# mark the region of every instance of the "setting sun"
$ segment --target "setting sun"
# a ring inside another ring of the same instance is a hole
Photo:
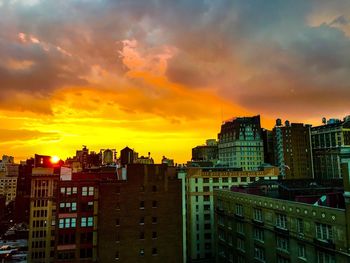
[[[60,160],[60,158],[56,156],[52,156],[51,159],[51,163],[55,164],[59,162]]]

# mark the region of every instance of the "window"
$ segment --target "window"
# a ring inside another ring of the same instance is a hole
[[[280,236],[278,236],[276,237],[277,241],[277,248],[283,250],[283,251],[287,251],[289,250],[288,247],[288,239],[285,238]]]
[[[257,208],[254,208],[253,211],[254,216],[254,220],[261,222],[263,221],[263,219],[262,210]]]
[[[72,190],[72,194],[77,194],[77,187],[73,187]]]
[[[120,226],[120,219],[118,217],[116,220],[116,226]]]
[[[94,194],[94,187],[89,187],[88,190],[88,194],[89,196],[93,196]]]
[[[276,226],[280,228],[287,229],[287,216],[283,214],[276,214]]]
[[[298,218],[297,219],[297,231],[299,234],[303,234],[304,232],[304,223],[302,219]]]
[[[247,178],[245,177],[241,177],[241,182],[246,182],[247,180]]]
[[[158,205],[157,201],[152,201],[152,208],[157,208],[158,206]]]
[[[156,224],[157,222],[157,217],[152,217],[152,224]]]
[[[157,238],[157,232],[152,232],[152,238],[155,239]]]
[[[333,234],[332,227],[333,226],[324,224],[318,223],[316,223],[316,236],[318,239],[325,240],[332,240],[333,238]]]
[[[59,219],[59,228],[75,228],[76,226],[76,218],[66,218],[62,219]]]
[[[115,254],[115,260],[119,260],[119,253],[118,250]]]
[[[260,228],[255,227],[254,230],[254,239],[258,240],[263,242],[264,240],[264,230]]]
[[[209,192],[210,191],[210,187],[208,186],[204,186],[203,189],[204,192]]]
[[[237,238],[237,249],[242,250],[240,251],[245,251],[245,244],[243,239],[239,238]]]
[[[152,192],[157,192],[157,186],[153,185],[155,186],[152,186]]]
[[[144,256],[145,253],[143,248],[141,248],[139,252],[140,257],[141,256]]]
[[[243,216],[243,205],[239,204],[236,204],[235,211],[236,215]]]
[[[144,201],[140,201],[140,207],[138,208],[142,209],[146,208],[144,206]]]
[[[144,231],[140,232],[139,239],[144,240],[145,238],[144,232],[142,232]]]
[[[304,259],[306,259],[306,251],[305,246],[304,244],[300,244],[299,242],[298,247],[298,257]]]
[[[139,223],[140,225],[144,225],[144,217],[141,217]]]
[[[264,249],[258,246],[255,246],[254,249],[254,258],[261,262],[265,262],[265,253]]]
[[[335,256],[331,254],[326,253],[328,252],[321,251],[317,251],[317,263],[333,263],[337,262],[335,260]]]
[[[241,222],[237,222],[236,228],[238,229],[236,229],[238,233],[243,234],[244,234],[244,224]]]
[[[87,225],[88,227],[92,227],[93,225],[93,217],[88,217]]]
[[[158,253],[157,252],[157,248],[152,248],[152,255],[157,255]]]
[[[88,187],[82,187],[82,196],[87,196],[88,194]]]
[[[81,220],[81,227],[86,227],[87,225],[87,218],[86,217],[82,217]]]

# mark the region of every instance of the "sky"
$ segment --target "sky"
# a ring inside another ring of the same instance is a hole
[[[191,148],[204,143],[207,138],[216,138],[222,121],[237,116],[261,115],[263,127],[272,128],[277,117],[294,122],[305,122],[315,125],[320,124],[322,117],[343,117],[349,114],[350,84],[350,0],[277,0],[273,1],[253,0],[147,0],[68,0],[64,1],[34,0],[0,0],[0,154],[14,155],[18,161],[37,154],[59,155],[63,160],[85,145],[91,150],[114,148],[118,151],[128,145],[142,155],[151,154],[157,162],[164,155],[182,164],[191,158]]]

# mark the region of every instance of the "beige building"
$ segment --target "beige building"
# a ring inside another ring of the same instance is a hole
[[[215,256],[213,231],[214,227],[214,212],[213,193],[214,189],[228,189],[232,186],[243,185],[262,179],[277,179],[278,175],[278,167],[268,167],[263,170],[257,171],[239,171],[227,168],[189,168],[178,170],[178,177],[183,179],[183,206],[183,238],[188,262],[211,262]]]
[[[33,168],[32,172],[31,189],[29,238],[28,247],[29,253],[28,258],[28,262],[32,263],[37,262],[53,262],[54,258],[55,230],[56,221],[55,220],[55,215],[57,208],[56,206],[57,186],[60,174],[59,169],[38,167],[39,168]]]
[[[294,263],[301,262],[324,263],[345,263],[350,262],[349,208],[350,200],[345,199],[345,206],[342,197],[343,193],[333,188],[321,187],[332,194],[322,196],[317,202],[311,202],[315,196],[308,195],[318,191],[317,186],[310,184],[305,196],[295,200],[286,200],[277,194],[276,190],[271,185],[269,191],[274,194],[262,196],[256,192],[243,192],[224,190],[214,191],[215,214],[215,245],[217,253],[217,262],[238,262]],[[349,196],[349,183],[345,182],[345,197]],[[349,178],[349,167],[345,163],[344,171]]]

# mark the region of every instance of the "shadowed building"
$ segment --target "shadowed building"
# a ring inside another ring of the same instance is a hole
[[[287,120],[283,126],[280,119],[277,119],[275,128],[273,130],[276,164],[279,168],[281,177],[285,179],[309,179],[313,178],[313,168],[310,130],[311,126],[300,123],[290,123]]]
[[[324,181],[320,182],[309,180],[284,180],[273,182],[258,182],[247,188],[237,188],[230,190],[214,190],[216,240],[217,262],[233,262],[237,263],[246,262],[286,263],[293,262],[327,262],[348,263],[350,258],[349,211],[349,199],[344,201],[342,181]],[[348,164],[344,164],[344,177],[349,178],[349,169]],[[350,190],[349,184],[345,182],[345,193]]]
[[[170,167],[165,164],[160,165],[146,164],[129,164],[126,169],[126,176],[127,180],[107,182],[101,182],[99,190],[98,237],[99,242],[98,247],[99,262],[182,262],[183,257],[182,252],[182,237],[181,233],[182,225],[181,200],[181,181],[176,178],[176,172],[175,167]]]
[[[324,125],[311,128],[312,141],[313,157],[314,162],[315,178],[320,178],[324,179],[333,178],[341,178],[341,163],[343,159],[350,158],[350,116],[346,116],[343,121],[335,119],[326,120],[324,117],[323,121]]]

